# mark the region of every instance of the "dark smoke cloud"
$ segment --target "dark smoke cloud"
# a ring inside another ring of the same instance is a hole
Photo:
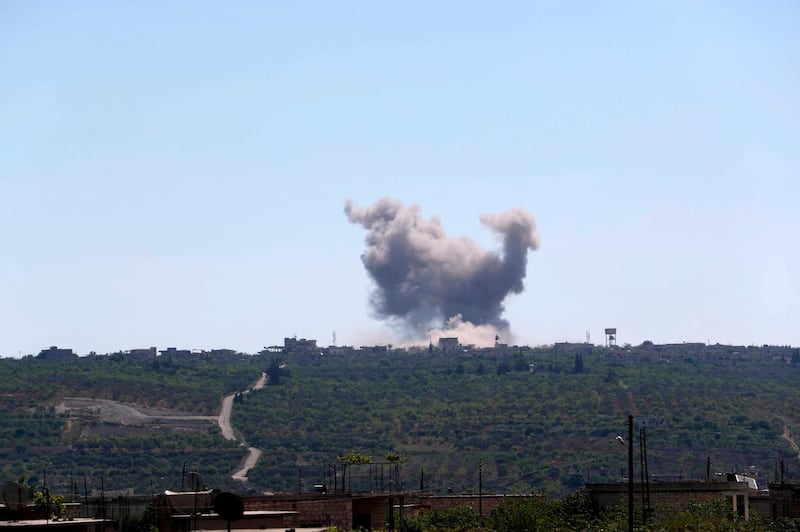
[[[480,221],[502,238],[502,253],[485,250],[468,237],[451,238],[446,235],[438,218],[424,219],[418,206],[405,206],[395,199],[383,198],[371,206],[361,209],[348,200],[344,210],[350,222],[362,225],[368,232],[366,239],[367,249],[362,255],[362,262],[376,285],[370,301],[378,317],[399,323],[412,338],[422,338],[434,329],[456,330],[466,336],[466,328],[477,328],[493,340],[495,333],[508,334],[508,322],[502,318],[505,297],[523,291],[528,251],[538,248],[538,239],[533,216],[520,208],[502,213],[481,215]]]

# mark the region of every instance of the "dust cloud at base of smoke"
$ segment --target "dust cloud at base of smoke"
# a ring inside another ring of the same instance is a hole
[[[501,329],[490,324],[476,325],[470,322],[465,322],[460,315],[456,315],[447,320],[443,328],[428,330],[428,337],[435,346],[440,338],[453,337],[458,338],[460,344],[465,345],[473,345],[477,347],[490,347],[499,342],[506,343],[513,343],[513,337],[509,328]]]

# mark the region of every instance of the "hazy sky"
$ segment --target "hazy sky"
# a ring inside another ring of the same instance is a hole
[[[525,292],[507,299],[505,316],[521,344],[592,340],[602,344],[603,327],[618,327],[620,343],[696,341],[744,344],[800,344],[800,5],[796,1],[712,2],[166,2],[0,1],[0,221],[4,230],[0,258],[0,356],[19,356],[56,344],[83,354],[141,347],[230,348],[253,352],[293,335],[349,345],[392,342],[388,329],[368,309],[369,280],[361,261],[366,230],[348,222],[342,208],[348,198],[365,207],[386,196],[419,206],[425,217],[438,216],[449,236],[469,236],[485,247],[500,248],[492,233],[480,225],[479,214],[521,207],[535,215],[542,247],[529,253]]]

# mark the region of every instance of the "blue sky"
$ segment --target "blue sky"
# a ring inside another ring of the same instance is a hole
[[[0,6],[0,222],[5,229],[0,262],[0,356],[22,356],[52,345],[105,352],[136,347],[235,348],[251,353],[291,335],[350,345],[393,342],[390,329],[373,317],[368,305],[370,282],[360,261],[366,233],[341,212],[347,198],[364,207],[388,195],[439,217],[450,236],[469,236],[487,248],[498,244],[480,224],[479,214],[521,207],[535,215],[542,247],[529,255],[525,292],[507,299],[507,317],[519,343],[538,344],[602,339],[603,327],[618,327],[620,343],[691,341],[800,345],[800,8],[796,2],[332,2],[60,2],[6,0]]]

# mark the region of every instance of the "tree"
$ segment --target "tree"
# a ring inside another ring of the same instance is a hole
[[[497,369],[497,375],[503,375],[509,372],[510,368],[507,362],[503,361],[498,364]]]
[[[584,369],[584,367],[583,358],[581,353],[577,353],[575,356],[574,369],[574,373],[583,373]]]
[[[391,463],[403,463],[404,461],[403,457],[399,454],[398,453],[390,452],[385,455],[386,460]]]
[[[349,465],[356,464],[368,464],[372,462],[372,458],[367,455],[357,453],[353,450],[352,450],[343,456],[338,456],[337,459],[342,462]]]
[[[345,490],[345,482],[348,478],[347,471],[352,465],[369,464],[372,462],[372,458],[362,453],[357,453],[353,450],[352,450],[343,456],[338,456],[337,458],[342,464],[342,489]]]
[[[48,518],[52,515],[58,518],[62,517],[66,508],[64,496],[56,496],[51,494],[49,488],[43,488],[43,489],[35,492],[33,501],[36,508],[46,514]]]
[[[496,510],[492,512],[489,519],[492,530],[500,532],[516,532],[524,530],[554,530],[559,528],[563,523],[557,504],[542,497],[526,499],[511,499],[502,502]]]
[[[280,384],[281,365],[279,360],[277,357],[273,357],[267,370],[266,371],[268,378],[267,383],[271,386],[275,386]]]
[[[419,515],[408,519],[406,527],[409,532],[439,532],[479,530],[481,525],[481,517],[474,508],[466,506],[461,506],[448,509],[435,510],[428,512],[423,512]]]

